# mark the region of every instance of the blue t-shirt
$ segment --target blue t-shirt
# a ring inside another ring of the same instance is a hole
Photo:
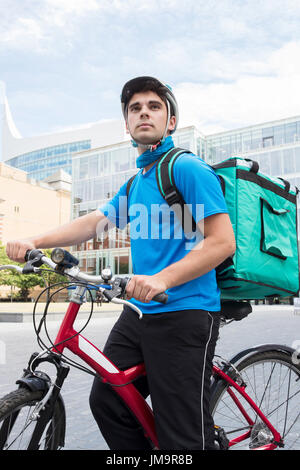
[[[156,179],[156,163],[144,175],[142,168],[137,174],[131,186],[127,204],[126,192],[127,182],[123,185],[113,199],[99,209],[118,227],[122,229],[130,221],[130,232],[133,273],[143,275],[153,275],[170,265],[180,260],[200,241],[202,236],[199,231],[188,234],[183,232],[181,220],[164,200],[159,191]],[[200,158],[188,153],[179,156],[174,165],[174,181],[187,206],[192,213],[196,223],[213,214],[228,212],[218,177],[212,169]],[[201,309],[211,311],[220,311],[220,292],[216,282],[215,269],[200,277],[173,288],[167,289],[168,301],[165,305],[155,302],[143,303],[131,298],[130,301],[139,307],[145,315],[170,311],[192,309]]]

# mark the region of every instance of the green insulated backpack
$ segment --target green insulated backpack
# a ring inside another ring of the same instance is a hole
[[[230,158],[220,163],[212,166],[220,180],[234,232],[236,241],[236,251],[232,258],[229,258],[216,268],[217,280],[222,300],[246,300],[263,299],[267,297],[278,297],[299,296],[299,266],[297,224],[297,200],[298,188],[292,188],[288,182],[280,178],[270,177],[260,172],[258,163],[248,159],[238,158]],[[178,204],[183,205],[184,201],[174,184],[173,169],[176,159],[179,155],[188,151],[182,149],[174,148],[161,157],[157,164],[156,175],[159,190],[166,201],[169,205]],[[127,190],[128,195],[133,178],[128,181]],[[195,225],[193,220],[193,230]]]

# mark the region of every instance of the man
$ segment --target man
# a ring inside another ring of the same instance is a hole
[[[131,246],[134,275],[127,286],[127,295],[131,302],[139,306],[145,315],[140,321],[135,312],[126,306],[111,332],[104,349],[104,354],[122,370],[141,362],[145,363],[147,376],[136,380],[135,385],[145,397],[150,393],[160,449],[171,450],[201,450],[214,448],[213,422],[209,412],[209,383],[213,357],[219,326],[220,296],[214,268],[235,252],[234,236],[219,182],[215,174],[200,158],[187,153],[180,156],[174,166],[174,181],[186,203],[190,205],[197,227],[196,242],[190,244],[191,239],[184,234],[178,218],[169,218],[168,227],[169,237],[164,236],[165,222],[153,212],[166,209],[165,202],[158,189],[155,174],[156,163],[164,153],[173,147],[172,134],[178,125],[178,112],[176,100],[171,90],[157,79],[150,77],[138,77],[125,84],[121,97],[122,107],[127,129],[138,152],[137,165],[140,169],[132,184],[128,199],[128,215],[120,210],[122,197],[126,196],[126,184],[122,186],[116,196],[105,206],[54,231],[28,240],[10,242],[7,246],[7,255],[16,261],[22,262],[27,249],[74,245],[94,237],[99,228],[109,222],[121,228],[131,221],[131,230],[136,220],[136,208],[145,209],[141,223],[143,234],[131,233]],[[95,378],[90,397],[91,410],[110,449],[119,450],[136,450],[151,449],[140,428],[113,390],[107,385]],[[167,291],[169,301],[163,305],[151,300],[155,295]],[[199,242],[198,233],[203,235]],[[199,205],[203,211],[197,211]]]

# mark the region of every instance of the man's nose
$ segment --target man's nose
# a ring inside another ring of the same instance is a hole
[[[147,106],[145,105],[143,105],[140,110],[140,113],[141,117],[148,116],[149,116],[149,111]]]

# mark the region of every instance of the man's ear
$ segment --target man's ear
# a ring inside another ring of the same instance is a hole
[[[125,125],[126,133],[129,134],[130,133],[129,130],[127,122],[127,120],[125,120]]]
[[[169,132],[173,131],[176,125],[176,118],[175,116],[171,116],[171,117],[169,121],[168,131],[171,131]]]

